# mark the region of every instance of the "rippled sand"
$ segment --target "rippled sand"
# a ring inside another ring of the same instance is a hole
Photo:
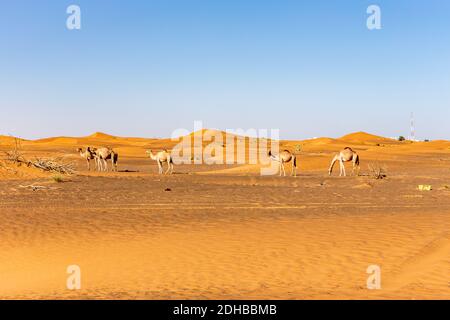
[[[367,178],[346,179],[314,177],[286,178],[240,177],[175,175],[171,177],[148,176],[121,178],[93,177],[79,177],[70,182],[57,185],[62,189],[45,191],[9,190],[11,183],[1,183],[0,226],[1,277],[0,296],[4,298],[142,298],[149,299],[170,298],[284,298],[289,299],[312,298],[450,298],[449,276],[450,258],[450,192],[445,190],[424,194],[409,188],[406,178],[372,184],[369,189],[352,187],[366,183]],[[366,289],[366,267],[377,263],[382,269],[382,289],[375,292]],[[82,289],[77,291],[66,290],[66,267],[72,264],[80,265],[82,273]],[[164,191],[169,186],[173,191]]]
[[[297,178],[261,177],[255,167],[176,166],[174,176],[157,176],[155,163],[145,159],[131,146],[129,155],[121,158],[120,168],[139,172],[99,173],[82,172],[65,183],[53,183],[49,176],[29,175],[0,181],[0,298],[55,299],[73,298],[100,299],[242,299],[320,299],[425,298],[450,299],[450,160],[446,146],[429,153],[426,148],[412,150],[408,145],[390,148],[361,146],[363,173],[367,173],[367,162],[380,159],[388,164],[388,178],[380,181],[366,177],[326,177],[326,171],[334,141],[325,141],[322,147],[319,140],[302,152],[300,163],[300,174]],[[68,265],[78,265],[81,269],[82,290],[74,291],[66,289],[67,273]],[[380,265],[382,290],[367,290],[368,265]],[[47,145],[35,152],[70,152],[72,147]],[[53,188],[35,191],[19,187],[28,184],[46,185]],[[417,191],[417,184],[433,184],[433,190],[428,192]],[[81,169],[85,164],[74,155]]]

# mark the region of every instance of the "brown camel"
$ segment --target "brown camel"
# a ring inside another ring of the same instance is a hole
[[[156,155],[150,150],[146,151],[146,153],[150,155],[148,156],[153,160],[157,161],[159,172],[159,174],[163,174],[163,163],[167,163],[168,164],[168,168],[165,174],[169,173],[170,174],[174,173],[173,172],[173,160],[169,152],[165,149],[164,150],[156,153]]]
[[[357,171],[357,175],[359,175],[360,165],[360,159],[358,154],[349,147],[346,147],[338,154],[334,156],[334,157],[329,168],[329,175],[333,174],[332,173],[333,168],[336,162],[339,161],[340,167],[340,176],[346,176],[346,172],[344,162],[347,162],[352,161],[353,166],[352,175],[354,175],[355,171]]]
[[[118,153],[116,152],[112,149],[108,147],[103,147],[99,148],[94,148],[92,149],[97,162],[98,163],[99,171],[108,171],[108,169],[107,160],[111,159],[111,171],[117,171]]]
[[[77,151],[83,159],[85,159],[87,163],[87,168],[89,172],[90,170],[90,160],[95,160],[95,165],[96,163],[95,169],[97,169],[97,162],[95,158],[95,155],[91,147],[87,147],[85,151],[84,152],[82,148],[78,148]]]
[[[286,172],[285,170],[284,163],[288,163],[288,162],[292,161],[292,165],[291,174],[292,176],[296,176],[297,163],[297,159],[296,155],[287,150],[285,150],[274,156],[270,150],[268,154],[271,160],[275,161],[280,163],[279,167],[280,175],[281,176],[283,171],[284,175],[285,176],[286,176]]]

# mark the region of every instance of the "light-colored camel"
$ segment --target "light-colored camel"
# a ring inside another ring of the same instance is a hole
[[[91,147],[87,147],[85,151],[84,152],[82,148],[78,148],[77,151],[83,159],[85,159],[87,163],[87,168],[89,172],[90,170],[90,162],[91,160],[95,160],[95,169],[97,169],[97,161],[94,153]]]
[[[347,162],[352,161],[353,167],[352,171],[352,175],[354,175],[356,169],[358,175],[359,175],[360,165],[360,159],[358,154],[349,147],[346,147],[338,154],[334,156],[334,157],[329,168],[329,175],[331,175],[333,170],[333,168],[336,162],[339,161],[340,167],[340,176],[346,176],[346,172],[344,162]]]
[[[162,151],[158,152],[155,154],[153,154],[152,150],[149,150],[145,152],[150,155],[148,156],[153,160],[157,161],[159,172],[159,174],[163,174],[163,163],[167,163],[168,164],[168,168],[165,174],[169,173],[172,174],[173,170],[173,160],[169,152],[165,149]]]
[[[99,148],[94,148],[92,149],[99,169],[99,171],[108,171],[108,169],[107,160],[111,159],[111,170],[113,171],[117,171],[118,153],[116,152],[112,149],[108,147],[103,147]]]
[[[286,177],[286,173],[285,169],[284,164],[292,161],[292,165],[291,174],[292,176],[296,176],[297,163],[297,159],[296,155],[287,150],[285,150],[276,155],[272,154],[271,150],[268,154],[271,160],[274,161],[279,162],[279,167],[280,175],[281,177],[283,171],[284,175]]]

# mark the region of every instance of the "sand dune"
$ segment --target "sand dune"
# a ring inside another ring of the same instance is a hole
[[[362,144],[366,144],[370,143],[375,144],[379,143],[400,144],[401,142],[392,139],[374,135],[364,132],[357,132],[355,133],[349,134],[339,138],[339,140],[352,143]]]
[[[450,299],[448,272],[450,264],[450,141],[404,143],[364,133],[355,133],[338,139],[324,138],[301,141],[281,141],[281,148],[293,150],[300,144],[299,177],[260,176],[260,165],[178,165],[173,176],[158,176],[155,162],[146,157],[145,149],[172,148],[176,142],[165,139],[128,138],[97,133],[84,137],[62,137],[20,142],[24,156],[60,156],[77,163],[78,173],[59,184],[52,179],[53,174],[4,162],[9,168],[0,165],[0,272],[0,298],[194,299],[199,298],[240,299],[266,298],[279,299],[376,299]],[[119,173],[87,172],[83,160],[74,151],[87,145],[112,146],[120,153]],[[342,178],[327,176],[327,169],[333,153],[345,146],[353,147],[361,156],[363,176]],[[74,291],[66,289],[66,267],[71,264],[80,265],[82,272],[82,290]],[[373,264],[381,266],[382,290],[368,290],[366,268]],[[387,166],[387,179],[377,180],[370,177],[366,165],[371,162],[380,162]],[[0,153],[12,149],[14,138],[0,136]],[[418,184],[432,184],[433,191],[418,191]],[[41,185],[49,188],[35,191],[20,186]]]

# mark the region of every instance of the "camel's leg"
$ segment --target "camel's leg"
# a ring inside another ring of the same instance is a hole
[[[340,170],[340,175],[338,176],[342,176],[343,174],[343,163],[341,159],[339,160]]]
[[[161,161],[156,162],[158,163],[158,173],[161,174],[163,173],[162,165]]]
[[[344,161],[341,160],[343,175],[345,178],[346,174],[346,173]]]
[[[360,176],[359,175],[360,168],[358,164],[357,166],[357,160],[359,160],[355,157],[353,160],[353,165],[352,176],[355,175],[355,171],[356,172],[356,176]]]
[[[106,159],[102,159],[103,161],[103,167],[104,165],[103,169],[105,169],[102,171],[107,172],[108,171],[108,167],[107,160]]]
[[[292,167],[291,174],[292,176],[296,176],[296,157],[294,156],[292,160],[293,160],[292,163]]]
[[[285,162],[281,161],[281,165],[283,170],[283,176],[286,176],[286,173],[284,163]]]
[[[115,154],[114,155],[112,158],[113,171],[117,172],[118,170],[118,165],[117,167],[118,161],[118,156],[119,155]]]
[[[166,174],[168,174],[170,170],[171,166],[170,163],[169,159],[167,163],[168,167],[165,173]]]
[[[89,172],[90,170],[90,160],[89,159],[85,159],[87,160],[87,166]]]
[[[335,164],[338,159],[338,158],[339,157],[335,156],[332,161],[330,165],[329,169],[328,171],[330,177],[331,175]]]
[[[167,173],[172,174],[173,170],[173,163],[171,158],[169,157],[167,164],[168,162],[168,169],[166,173],[167,175]]]

